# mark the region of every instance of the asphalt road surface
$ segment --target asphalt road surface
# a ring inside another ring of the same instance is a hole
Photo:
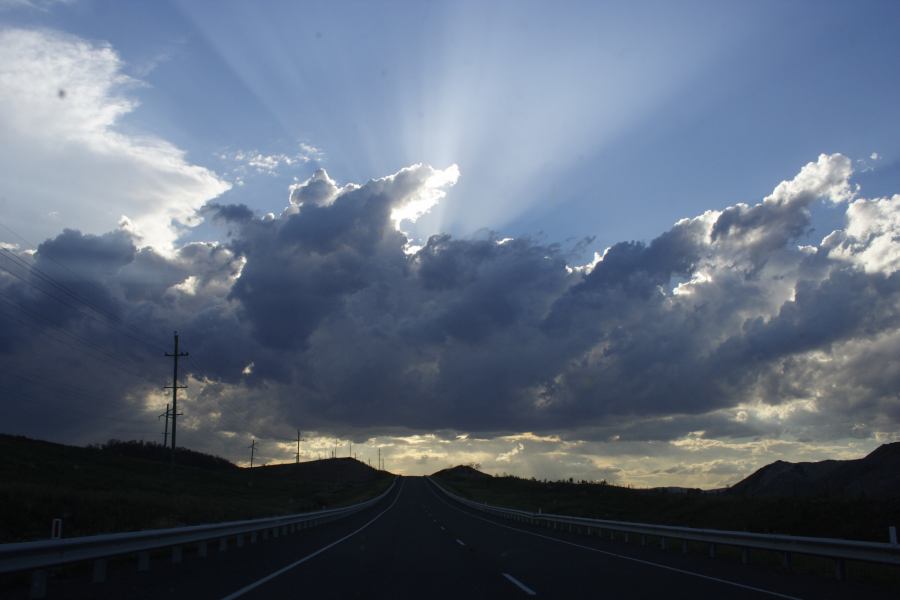
[[[202,558],[186,552],[183,563],[173,566],[166,555],[154,559],[150,573],[136,573],[132,558],[110,566],[109,582],[93,585],[83,572],[58,573],[50,582],[48,598],[213,598],[218,599],[309,598],[318,600],[337,598],[469,599],[474,598],[724,598],[733,599],[820,598],[897,598],[897,590],[881,585],[841,582],[820,576],[785,573],[770,565],[743,565],[737,561],[680,552],[548,530],[488,516],[451,501],[424,477],[401,477],[391,494],[378,504],[352,516],[287,536],[220,551],[211,543],[209,555]],[[24,589],[10,590],[10,597],[26,597]]]

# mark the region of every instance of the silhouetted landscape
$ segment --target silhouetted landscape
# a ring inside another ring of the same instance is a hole
[[[266,600],[270,598],[563,599],[623,598],[896,600],[900,595],[900,57],[900,0],[611,1],[473,0],[163,0],[0,0],[0,599]]]
[[[241,468],[221,458],[179,447],[174,465],[170,465],[170,451],[158,444],[114,441],[106,444],[84,448],[0,434],[0,541],[8,542],[48,538],[52,519],[62,517],[64,537],[215,522],[295,513],[355,503],[384,491],[393,477],[348,457],[289,464]]]
[[[878,541],[887,542],[887,526],[900,523],[900,443],[884,444],[866,457],[855,460],[830,460],[812,463],[791,463],[779,461],[766,466],[729,488],[707,491],[696,489],[635,489],[608,484],[570,481],[540,481],[512,476],[493,477],[468,466],[460,466],[436,472],[433,476],[466,497],[491,504],[547,513],[684,526]]]

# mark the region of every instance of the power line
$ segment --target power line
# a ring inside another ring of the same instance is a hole
[[[1,250],[33,272],[39,274],[42,279],[46,279],[53,285],[66,293],[76,300],[86,305],[96,312],[116,323],[124,325],[119,316],[109,312],[80,297],[68,287],[54,279],[53,277],[41,270],[35,265],[27,263],[24,259],[7,249],[0,246]],[[68,267],[56,260],[52,256],[42,254],[41,257],[51,262],[60,268],[68,272],[77,278],[81,278],[78,274]],[[30,246],[37,248],[35,244],[21,235],[5,224],[0,223],[0,227],[7,231]],[[142,343],[147,343],[143,340],[134,336],[134,339]],[[155,345],[152,349],[155,352],[157,348]],[[130,335],[126,331],[126,335]]]
[[[159,385],[142,373],[132,370],[126,363],[122,362],[122,358],[127,358],[133,362],[135,366],[142,366],[133,359],[122,355],[114,355],[108,352],[98,345],[70,331],[60,328],[46,317],[35,313],[0,296],[0,300],[11,306],[31,319],[36,323],[43,323],[51,326],[54,329],[39,328],[37,333],[45,336],[59,343],[79,351],[79,348],[75,344],[102,357],[107,360],[117,364],[121,370],[155,385]],[[10,313],[4,310],[0,310],[6,316],[26,327],[33,326],[22,320],[18,315]],[[54,334],[60,334],[71,339],[70,342]]]
[[[40,281],[61,292],[64,296],[57,295],[4,266],[0,263],[0,268],[27,285],[69,308],[79,310],[80,307],[64,297],[65,296],[86,307],[93,312],[83,312],[84,315],[98,322],[115,327],[124,335],[154,351],[158,348],[127,328],[120,317],[98,307],[93,303],[81,297],[66,286],[60,283],[34,265],[27,262],[7,249],[0,247],[0,256],[11,262],[6,264],[25,270]],[[103,317],[105,322],[98,317]]]

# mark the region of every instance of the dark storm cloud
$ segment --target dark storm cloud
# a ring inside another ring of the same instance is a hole
[[[857,367],[861,355],[871,364],[885,360],[896,345],[899,281],[892,271],[866,267],[867,242],[853,237],[854,223],[829,245],[799,249],[794,241],[809,229],[811,204],[820,197],[842,202],[849,197],[849,161],[838,155],[822,156],[756,206],[740,205],[681,221],[649,243],[625,242],[611,246],[593,268],[570,269],[560,247],[527,238],[503,241],[492,235],[466,240],[438,234],[413,253],[395,226],[395,212],[440,192],[441,172],[419,165],[362,186],[339,187],[323,170],[291,189],[291,204],[281,216],[256,218],[246,206],[209,205],[205,213],[230,225],[228,242],[187,244],[168,257],[135,245],[124,231],[95,237],[68,231],[40,246],[33,261],[115,318],[117,325],[98,323],[82,305],[58,306],[21,281],[0,272],[3,297],[44,317],[25,329],[6,312],[0,348],[12,361],[77,373],[82,385],[106,372],[91,360],[57,363],[59,352],[22,341],[42,329],[85,336],[132,363],[153,364],[149,379],[164,384],[166,363],[138,353],[121,329],[146,335],[162,353],[169,330],[179,329],[195,358],[184,365],[195,379],[192,403],[197,431],[251,431],[276,436],[297,425],[336,432],[450,429],[480,432],[527,431],[578,431],[588,439],[671,440],[692,430],[733,437],[781,433],[790,424],[766,422],[737,408],[760,403],[772,406],[812,397],[830,412],[832,435],[846,434],[863,413],[880,427],[897,421],[895,389],[899,377]],[[104,379],[104,406],[121,407],[144,401],[152,386],[122,373]],[[861,404],[851,405],[843,395],[852,392]],[[85,417],[80,427],[99,428]]]

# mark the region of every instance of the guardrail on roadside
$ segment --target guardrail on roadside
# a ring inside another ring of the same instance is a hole
[[[447,496],[462,504],[478,510],[521,522],[579,533],[602,536],[605,532],[612,541],[618,532],[627,543],[632,534],[639,536],[641,545],[646,545],[648,537],[656,538],[664,550],[668,539],[682,541],[682,551],[687,552],[687,542],[698,542],[708,544],[709,557],[715,557],[718,545],[740,548],[742,562],[747,564],[750,550],[760,550],[781,553],[783,566],[790,567],[792,553],[829,558],[835,560],[835,573],[838,579],[845,578],[845,561],[849,560],[896,565],[900,565],[900,544],[838,539],[770,534],[673,526],[566,516],[494,506],[464,498],[446,489],[433,478],[429,476],[430,481]]]
[[[236,547],[243,547],[247,535],[251,543],[256,543],[259,536],[263,539],[274,538],[352,514],[373,505],[388,495],[396,486],[396,477],[388,489],[376,497],[350,506],[282,516],[181,527],[14,543],[0,544],[0,573],[32,571],[31,598],[44,598],[47,592],[47,568],[73,563],[93,560],[93,581],[98,583],[106,580],[106,562],[108,558],[136,553],[138,571],[150,570],[150,551],[172,548],[172,562],[182,562],[183,545],[196,544],[199,556],[206,556],[208,542],[217,540],[219,550],[224,551],[233,537]]]

